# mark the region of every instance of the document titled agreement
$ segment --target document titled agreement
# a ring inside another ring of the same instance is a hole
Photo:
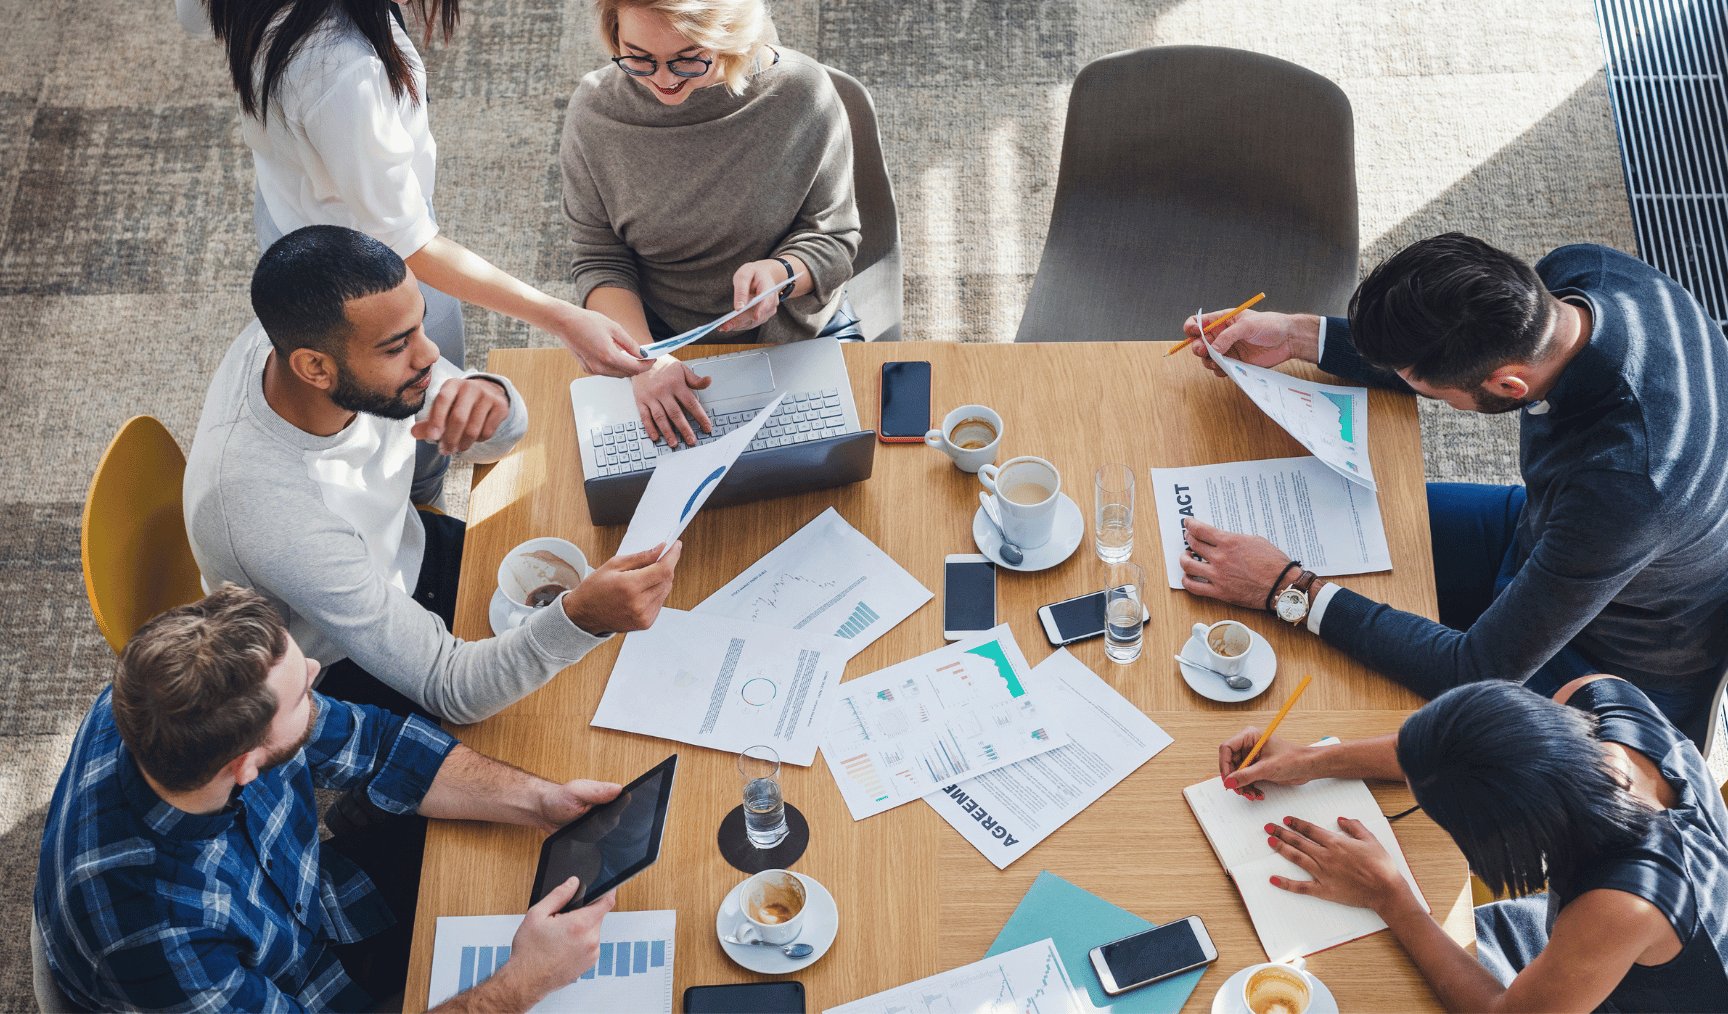
[[[1320,576],[1359,574],[1393,569],[1376,492],[1340,475],[1313,456],[1151,470],[1161,543],[1169,588],[1182,588],[1179,555],[1189,550],[1183,525],[1190,517],[1232,532],[1265,537],[1290,557]]]

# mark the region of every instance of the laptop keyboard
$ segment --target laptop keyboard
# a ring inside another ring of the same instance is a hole
[[[834,436],[847,431],[838,390],[829,388],[787,395],[751,441],[745,451],[755,451]],[[602,461],[597,470],[598,476],[612,476],[650,469],[656,464],[658,455],[676,453],[662,441],[650,441],[639,420],[596,427],[591,431],[591,441],[597,458]],[[710,443],[752,420],[763,406],[724,413],[709,413],[714,432],[707,434],[695,427],[699,445]]]

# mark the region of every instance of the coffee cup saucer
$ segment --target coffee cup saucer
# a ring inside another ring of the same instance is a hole
[[[502,589],[496,589],[489,603],[488,610],[489,622],[494,635],[499,636],[521,624],[531,613],[517,610],[514,603],[505,595]]]
[[[1265,692],[1274,681],[1277,667],[1275,652],[1267,641],[1257,632],[1249,628],[1251,643],[1241,674],[1248,677],[1253,683],[1248,689],[1238,691],[1229,688],[1221,678],[1197,666],[1210,665],[1207,648],[1199,638],[1191,636],[1183,646],[1180,653],[1184,660],[1178,667],[1187,685],[1203,697],[1223,703],[1235,703],[1250,700]]]
[[[1079,506],[1064,493],[1058,493],[1050,539],[1041,546],[1025,551],[1023,562],[1017,565],[1007,563],[1001,556],[1002,536],[980,506],[973,519],[972,533],[978,549],[999,567],[1020,572],[1034,572],[1051,568],[1067,560],[1083,541],[1086,525]]]
[[[800,970],[821,959],[831,947],[837,934],[839,921],[837,905],[829,891],[812,877],[790,870],[803,883],[806,893],[803,929],[795,941],[811,945],[815,949],[804,958],[787,958],[779,947],[729,943],[723,938],[734,933],[745,918],[739,901],[744,881],[737,885],[726,895],[717,912],[715,927],[720,946],[732,961],[750,970],[767,974],[789,974]]]
[[[1243,1000],[1243,990],[1250,972],[1260,965],[1252,965],[1239,970],[1225,981],[1213,999],[1210,1009],[1213,1014],[1252,1014]],[[1306,975],[1312,990],[1310,1003],[1305,1014],[1340,1014],[1340,1008],[1335,997],[1323,982],[1311,974]]]

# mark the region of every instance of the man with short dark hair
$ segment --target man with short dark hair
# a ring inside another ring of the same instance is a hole
[[[326,667],[323,693],[402,712],[415,710],[465,724],[486,718],[541,686],[613,633],[649,627],[668,594],[681,545],[614,558],[518,627],[491,639],[463,641],[450,634],[465,528],[461,520],[415,511],[409,496],[417,441],[437,441],[443,452],[476,464],[497,461],[524,435],[529,421],[521,398],[506,378],[456,369],[423,332],[424,301],[411,271],[391,249],[351,228],[310,225],[273,243],[256,267],[250,292],[257,318],[232,345],[211,382],[185,473],[183,499],[188,535],[207,590],[226,580],[258,591],[276,606],[305,652]]]
[[[1728,661],[1728,339],[1695,300],[1671,279],[1629,256],[1592,244],[1561,247],[1532,268],[1479,240],[1451,233],[1414,244],[1390,258],[1362,281],[1346,319],[1247,312],[1211,340],[1217,350],[1263,367],[1300,358],[1342,377],[1441,399],[1461,411],[1520,412],[1523,488],[1431,483],[1428,495],[1441,623],[1396,610],[1303,571],[1267,541],[1190,522],[1189,545],[1202,559],[1183,557],[1184,587],[1195,594],[1276,612],[1426,697],[1485,677],[1525,681],[1545,695],[1577,676],[1607,671],[1632,681],[1693,739],[1702,735],[1709,698]]]
[[[74,1002],[92,1010],[368,1010],[403,988],[426,817],[503,821],[553,830],[619,793],[617,784],[577,780],[559,786],[473,752],[428,721],[322,697],[311,689],[319,664],[303,655],[269,603],[258,594],[225,584],[207,598],[156,617],[128,641],[112,680],[82,722],[49,808],[34,895],[34,913],[57,984]],[[613,895],[569,914],[557,914],[577,889],[573,879],[531,908],[516,935],[510,960],[489,979],[439,1009],[525,1010],[593,965],[602,921]],[[365,833],[320,843],[314,787],[362,790],[379,809],[397,816]]]

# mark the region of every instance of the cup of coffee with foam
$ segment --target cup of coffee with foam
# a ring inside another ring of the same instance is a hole
[[[1060,489],[1060,476],[1054,466],[1046,460],[1031,456],[1019,456],[999,467],[989,464],[982,465],[978,472],[981,483],[995,496],[997,510],[1006,538],[1025,551],[1040,547],[1050,540]]]
[[[510,605],[508,626],[517,626],[536,610],[552,603],[564,592],[574,588],[592,571],[583,552],[575,545],[561,538],[541,537],[522,543],[509,552],[499,566],[497,576],[499,592]]]
[[[940,429],[930,429],[924,438],[927,444],[946,453],[963,472],[976,473],[983,464],[994,462],[1003,432],[1003,423],[998,413],[983,405],[965,405],[946,414]]]
[[[803,882],[790,871],[776,869],[757,873],[744,883],[738,900],[746,920],[736,929],[735,936],[742,941],[757,939],[774,944],[786,944],[796,939],[802,930],[807,896]]]
[[[1247,1009],[1255,1014],[1303,1014],[1309,1008],[1314,993],[1312,977],[1305,970],[1305,961],[1299,957],[1292,963],[1268,963],[1251,967],[1243,984],[1242,1000]]]

